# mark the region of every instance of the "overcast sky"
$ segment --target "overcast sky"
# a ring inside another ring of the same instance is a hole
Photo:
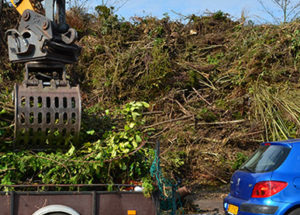
[[[163,13],[167,13],[172,18],[177,19],[180,17],[171,11],[175,11],[184,15],[190,15],[192,14],[201,15],[207,10],[213,12],[220,10],[224,12],[229,13],[232,17],[237,19],[241,17],[241,11],[244,10],[247,17],[256,21],[257,23],[257,16],[270,21],[271,19],[264,13],[262,8],[257,0],[129,0],[127,4],[122,7],[117,13],[118,14],[123,17],[127,20],[134,16],[145,16],[149,15],[154,16],[159,18],[163,17]],[[103,1],[100,0],[90,0],[91,7],[98,5]],[[266,3],[270,0],[264,0]],[[114,1],[116,0],[109,0]]]

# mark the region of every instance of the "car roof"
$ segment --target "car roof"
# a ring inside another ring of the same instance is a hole
[[[265,142],[260,145],[267,145],[265,144],[276,145],[280,145],[287,146],[291,147],[294,144],[300,144],[300,139],[290,139],[286,140],[277,141]]]

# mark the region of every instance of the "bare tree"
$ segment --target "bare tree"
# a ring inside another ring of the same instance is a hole
[[[279,8],[280,12],[281,10],[282,17],[278,17],[275,13],[273,8],[272,10],[266,3],[266,0],[257,0],[263,8],[272,18],[276,23],[280,23],[282,22],[284,23],[295,20],[299,16],[300,12],[300,1],[298,0],[269,0],[269,1],[274,7]]]
[[[84,9],[86,6],[88,2],[88,0],[66,0],[66,5],[67,3],[68,8],[80,8]]]

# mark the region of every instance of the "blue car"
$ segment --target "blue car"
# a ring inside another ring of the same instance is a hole
[[[282,215],[300,215],[300,139],[293,139],[295,140],[290,140],[275,142],[263,143],[255,153],[242,165],[240,169],[233,174],[230,183],[230,193],[224,200],[224,209],[226,215],[252,215],[259,214],[263,215],[267,214]]]

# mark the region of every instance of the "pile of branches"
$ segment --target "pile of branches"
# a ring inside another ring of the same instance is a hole
[[[300,104],[298,80],[299,56],[300,43],[299,30],[300,25],[297,21],[277,26],[271,25],[249,25],[231,20],[228,15],[222,12],[200,16],[190,15],[185,22],[173,21],[167,16],[160,20],[154,17],[133,17],[130,22],[119,18],[110,8],[96,7],[96,14],[89,14],[82,8],[72,8],[66,16],[70,25],[76,28],[80,36],[79,44],[84,48],[78,64],[68,67],[68,73],[72,81],[81,85],[84,106],[83,133],[94,130],[94,137],[88,137],[80,143],[97,141],[106,131],[102,121],[94,120],[105,116],[104,110],[112,110],[131,101],[144,101],[150,104],[148,110],[144,112],[145,122],[139,129],[143,138],[153,147],[156,139],[161,139],[161,160],[167,176],[176,180],[181,177],[187,184],[218,184],[228,183],[231,174],[262,141],[270,141],[299,136],[299,111]],[[11,76],[8,74],[21,74],[21,68],[8,64],[5,68],[1,67],[1,90],[5,96],[1,99],[4,103],[9,100],[11,85],[5,84],[21,80],[20,75]],[[7,137],[12,133],[8,130],[0,138]],[[6,108],[0,104],[0,111]]]
[[[78,65],[74,67],[79,81],[88,94],[85,98],[86,110],[98,111],[129,100],[143,100],[151,103],[144,132],[151,133],[150,138],[153,142],[157,137],[163,141],[162,160],[168,175],[174,178],[183,177],[192,183],[227,183],[232,173],[262,141],[272,141],[299,136],[299,95],[298,84],[299,29],[299,22],[294,22],[278,26],[270,25],[253,25],[232,21],[226,13],[219,12],[200,17],[190,15],[187,24],[170,20],[168,16],[160,20],[153,17],[134,17],[132,22],[120,21],[113,13],[106,16],[101,13],[89,27],[85,32],[92,31],[95,35],[87,34],[81,38],[80,43],[85,49]]]

